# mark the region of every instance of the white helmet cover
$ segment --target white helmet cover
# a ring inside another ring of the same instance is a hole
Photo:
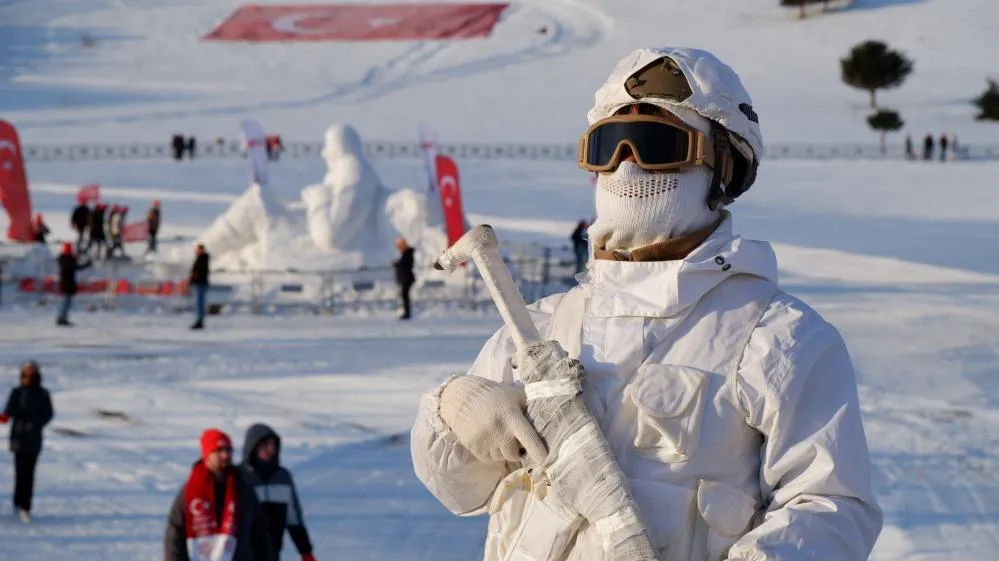
[[[734,70],[708,51],[689,48],[664,47],[639,49],[619,61],[606,81],[596,92],[594,105],[587,115],[589,125],[611,116],[622,107],[638,103],[646,103],[658,106],[672,113],[692,127],[710,134],[710,126],[705,119],[717,122],[730,132],[732,143],[749,160],[758,164],[763,155],[763,141],[757,115],[753,109],[751,99]],[[682,73],[689,87],[689,95],[678,102],[670,96],[651,96],[635,98],[630,92],[627,85],[630,78],[647,66],[663,58],[671,60]]]

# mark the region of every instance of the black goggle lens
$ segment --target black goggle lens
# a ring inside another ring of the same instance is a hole
[[[611,122],[598,126],[589,133],[587,144],[586,164],[594,166],[605,166],[610,163],[619,144],[625,140],[630,141],[637,152],[636,157],[649,165],[663,165],[687,161],[689,156],[690,138],[688,132],[667,123],[644,121],[634,122]]]

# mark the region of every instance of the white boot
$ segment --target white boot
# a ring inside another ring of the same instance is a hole
[[[28,511],[19,508],[18,513],[21,522],[26,524],[31,522],[31,517]]]

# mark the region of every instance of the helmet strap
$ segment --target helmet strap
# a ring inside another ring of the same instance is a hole
[[[707,202],[709,209],[713,211],[718,209],[723,204],[727,204],[735,200],[726,195],[723,185],[725,171],[730,165],[732,156],[726,129],[718,122],[711,120],[712,136],[714,151],[714,165],[711,185],[709,191]]]

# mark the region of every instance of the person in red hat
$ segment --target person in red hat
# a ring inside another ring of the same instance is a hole
[[[73,210],[70,221],[72,227],[77,233],[77,239],[76,246],[79,251],[83,244],[88,225],[90,220],[91,210],[86,199],[78,199],[78,204]]]
[[[216,428],[208,428],[200,437],[201,459],[193,465],[190,476],[175,498],[169,514],[164,539],[165,561],[277,561],[267,528],[267,522],[253,488],[245,482],[232,462],[232,442],[227,434]]]
[[[75,255],[72,242],[65,242],[58,260],[60,292],[62,296],[57,319],[57,326],[72,326],[68,319],[73,297],[77,291],[76,272],[91,266],[91,261],[81,263]]]

